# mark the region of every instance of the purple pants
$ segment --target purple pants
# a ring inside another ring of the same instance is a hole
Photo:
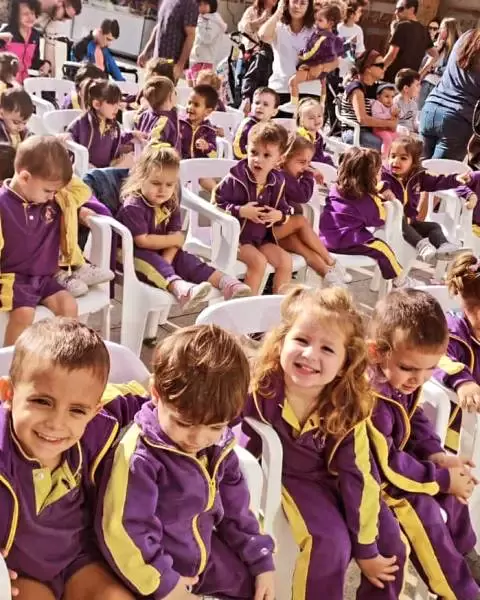
[[[35,308],[45,299],[57,293],[65,290],[64,286],[57,282],[53,275],[39,276],[33,276],[20,274],[6,273],[0,274],[0,311],[10,311],[19,308],[26,307]]]
[[[476,539],[470,521],[468,506],[462,504],[452,495],[439,495],[434,497],[423,494],[413,494],[401,492],[401,497],[391,497],[386,494],[386,502],[391,508],[410,542],[412,549],[412,561],[432,591],[440,597],[448,599],[475,600],[479,597],[480,591],[463,556],[473,549]],[[441,508],[448,514],[446,523],[440,510]]]
[[[364,255],[372,258],[377,262],[383,278],[387,280],[394,279],[399,276],[402,271],[402,267],[397,260],[395,254],[388,244],[378,238],[373,238],[370,242],[363,244],[341,249],[331,248],[327,249],[335,254],[358,255]]]
[[[166,289],[171,281],[179,277],[186,281],[197,284],[207,281],[215,271],[215,270],[195,256],[183,251],[179,248],[172,264],[165,260],[159,251],[154,251],[136,248],[134,252],[134,264],[137,275],[141,280],[162,289]]]
[[[292,600],[317,600],[320,596],[329,600],[343,600],[344,594],[345,575],[352,556],[352,544],[339,497],[333,488],[329,487],[328,483],[289,478],[284,476],[283,506],[292,529],[293,535],[300,549],[295,568],[292,589]],[[357,594],[357,600],[397,600],[403,587],[403,573],[408,551],[408,544],[402,541],[402,535],[397,521],[386,505],[382,502],[379,517],[379,533],[377,541],[379,552],[385,557],[396,556],[399,567],[395,581],[385,585],[384,589],[375,588],[363,575]]]

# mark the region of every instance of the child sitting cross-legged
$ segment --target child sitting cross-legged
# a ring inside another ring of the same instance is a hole
[[[233,277],[216,270],[195,256],[183,251],[184,236],[181,230],[181,221],[178,191],[180,158],[174,149],[167,147],[157,147],[152,143],[145,149],[132,169],[122,189],[123,205],[120,209],[117,218],[131,231],[134,241],[134,263],[137,274],[143,280],[159,288],[167,290],[173,294],[183,309],[192,308],[206,299],[213,287],[218,288],[226,300],[238,297],[251,295],[251,289]]]
[[[265,87],[261,87],[256,90],[253,96],[251,112],[241,123],[235,135],[233,147],[235,158],[240,160],[246,158],[247,154],[247,141],[250,130],[259,122],[266,122],[274,118],[278,111],[279,103],[279,96],[275,90]]]
[[[234,450],[235,438],[228,425],[241,411],[248,391],[249,365],[245,354],[233,336],[213,325],[185,327],[167,338],[157,348],[154,355],[151,401],[144,405],[123,437],[103,473],[96,519],[96,530],[102,552],[109,564],[137,597],[165,600],[188,600],[208,596],[233,600],[274,600],[273,561],[274,540],[260,532],[259,523],[249,507],[249,491]]]
[[[105,387],[110,369],[109,353],[99,335],[74,319],[53,318],[40,321],[25,330],[16,342],[8,379],[3,377],[0,395],[0,545],[11,573],[13,596],[23,600],[72,600],[82,598],[93,600],[134,600],[134,596],[111,573],[102,558],[95,542],[93,498],[102,461],[116,440],[120,429],[128,425],[147,398],[145,390],[138,384]]]
[[[31,99],[29,95],[24,89],[18,87],[14,87],[3,92],[0,97],[0,141],[9,143],[15,148],[28,136],[27,123],[34,111],[34,107]]]

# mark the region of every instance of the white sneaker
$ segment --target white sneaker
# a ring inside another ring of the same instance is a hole
[[[199,284],[189,284],[188,290],[176,298],[183,310],[190,310],[195,308],[204,301],[212,291],[212,285],[208,282],[203,282]]]
[[[86,263],[73,272],[76,278],[84,282],[88,287],[97,285],[111,281],[114,277],[114,273],[109,269],[104,269],[90,263]]]
[[[295,115],[298,109],[298,103],[295,103],[290,101],[286,103],[279,106],[279,110],[286,113],[292,114],[292,116]]]
[[[353,279],[352,275],[346,270],[339,260],[337,260],[334,265],[333,268],[339,275],[346,284],[351,283]]]
[[[416,288],[425,285],[425,283],[412,277],[408,276],[400,276],[393,280],[393,287],[397,289],[410,288]]]
[[[457,244],[446,242],[441,245],[436,251],[436,258],[439,260],[448,260],[452,259],[459,254],[469,250],[468,248],[464,248]]]
[[[347,288],[346,283],[344,279],[337,269],[333,267],[323,276],[323,280],[324,286],[322,287],[332,287]]]
[[[417,244],[416,249],[419,257],[422,261],[430,264],[433,263],[438,256],[437,254],[437,250],[431,243],[428,238],[424,238]]]
[[[81,280],[76,278],[74,274],[69,274],[66,270],[62,270],[54,276],[58,282],[75,298],[86,295],[88,292],[88,285]]]

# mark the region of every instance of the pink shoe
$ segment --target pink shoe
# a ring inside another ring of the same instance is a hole
[[[223,294],[224,300],[229,300],[237,298],[247,297],[252,296],[252,292],[251,288],[247,285],[240,281],[234,281],[231,283],[227,283],[223,290]]]
[[[183,310],[190,310],[195,308],[204,301],[205,301],[208,296],[212,290],[211,284],[207,282],[203,282],[199,284],[191,284],[187,292],[178,296],[177,300]]]

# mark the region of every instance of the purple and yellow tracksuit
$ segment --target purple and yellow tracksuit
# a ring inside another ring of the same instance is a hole
[[[0,118],[0,141],[8,144],[15,148],[17,148],[20,143],[30,135],[30,133],[27,128],[20,133],[15,135],[10,133],[7,129],[4,120]]]
[[[372,377],[377,403],[368,426],[371,447],[375,455],[382,482],[382,497],[395,515],[411,545],[413,562],[433,593],[445,600],[478,600],[480,591],[463,557],[473,549],[476,541],[470,520],[468,507],[447,492],[450,485],[449,469],[439,467],[429,460],[430,456],[444,451],[440,441],[419,403],[422,389],[407,395],[393,388],[381,375]],[[445,522],[441,509],[448,514]]]
[[[81,439],[62,455],[62,463],[53,471],[45,467],[25,452],[15,434],[10,411],[0,406],[0,532],[0,547],[6,550],[6,560],[9,568],[17,572],[20,577],[25,577],[39,581],[51,588],[57,600],[61,598],[65,584],[75,573],[88,564],[99,561],[100,556],[94,540],[94,512],[93,503],[99,470],[108,451],[114,443],[121,428],[129,424],[147,397],[144,389],[138,384],[133,383],[125,385],[108,385],[102,400],[105,406],[88,424]]]
[[[384,279],[394,279],[400,275],[402,268],[393,251],[387,243],[375,237],[367,228],[380,227],[385,224],[386,212],[382,199],[378,196],[366,195],[360,198],[348,197],[335,185],[330,187],[325,206],[320,217],[320,238],[330,252],[340,254],[363,255],[373,258],[378,264]]]
[[[247,149],[248,135],[250,131],[254,126],[260,122],[256,117],[252,116],[248,116],[241,122],[236,132],[233,144],[233,150],[235,158],[239,160],[246,158],[247,154]]]
[[[161,250],[150,250],[134,245],[134,265],[136,273],[141,280],[161,289],[166,289],[174,280],[181,279],[197,284],[208,280],[215,271],[213,268],[195,256],[186,252],[179,248],[171,263],[164,259]],[[151,205],[142,195],[126,198],[117,215],[117,219],[129,229],[133,238],[142,235],[167,235],[181,231],[181,219],[180,210],[175,201],[161,205]]]
[[[256,202],[260,205],[272,207],[279,210],[283,213],[283,219],[274,225],[280,225],[286,222],[291,214],[292,210],[285,198],[285,179],[281,171],[271,170],[264,185],[258,185],[253,174],[248,167],[247,160],[242,160],[231,169],[229,174],[216,186],[212,193],[212,202],[221,209],[236,217],[240,222],[241,226],[240,239],[240,244],[251,244],[257,247],[267,243],[276,243],[275,237],[271,227],[242,218],[239,213],[240,207],[250,202]]]
[[[181,159],[200,158],[217,158],[216,130],[207,119],[197,126],[193,126],[191,122],[187,119],[180,119],[181,151]],[[202,150],[196,147],[196,142],[200,140],[205,140],[208,144],[208,150]]]
[[[299,423],[286,397],[283,379],[279,374],[273,374],[264,389],[250,395],[243,412],[244,417],[252,417],[273,427],[280,438],[283,449],[282,480],[282,504],[300,552],[296,563],[292,586],[292,600],[314,600],[321,598],[332,600],[343,600],[345,576],[351,558],[360,559],[372,558],[380,554],[384,556],[396,556],[400,568],[393,583],[385,585],[383,590],[374,587],[364,577],[357,593],[357,600],[398,599],[404,582],[404,566],[408,552],[408,544],[404,542],[397,522],[385,504],[381,503],[377,470],[369,446],[366,421],[362,421],[339,439],[322,434],[318,415],[313,413],[302,427]],[[259,449],[257,437],[245,422],[242,427],[247,436],[252,436],[249,446],[255,454]]]
[[[180,153],[181,151],[181,141],[179,120],[176,108],[169,110],[163,110],[155,111],[150,108],[139,112],[135,120],[135,130],[149,134],[151,142],[160,142],[169,145]]]
[[[325,144],[322,136],[318,131],[315,136],[309,131],[303,127],[297,127],[297,134],[302,137],[313,143],[315,147],[315,151],[314,155],[312,159],[313,162],[318,162],[334,166],[333,160],[330,155],[325,152]]]
[[[469,174],[471,179],[468,185],[463,185],[455,189],[456,194],[461,198],[467,200],[474,193],[477,197],[477,203],[473,209],[472,222],[472,229],[474,234],[480,237],[480,170]]]
[[[310,37],[305,48],[299,53],[298,59],[297,68],[305,68],[312,67],[331,62],[344,55],[344,40],[332,32],[321,28],[315,27],[314,31]]]
[[[312,173],[310,171],[306,171],[297,178],[290,174],[286,170],[282,169],[282,173],[285,180],[285,198],[287,202],[292,208],[295,214],[302,214],[303,211],[300,205],[308,203],[313,194],[315,184],[315,180]]]
[[[217,444],[207,448],[196,455],[186,453],[172,441],[160,427],[156,406],[150,402],[145,404],[135,418],[135,422],[124,435],[109,463],[111,468],[105,468],[100,490],[96,521],[97,537],[104,556],[121,579],[139,596],[160,600],[174,589],[181,577],[199,577],[199,581],[193,588],[193,594],[249,600],[254,596],[255,576],[273,569],[273,539],[260,533],[258,521],[249,508],[249,492],[233,448],[235,443],[233,433],[228,429]]]

